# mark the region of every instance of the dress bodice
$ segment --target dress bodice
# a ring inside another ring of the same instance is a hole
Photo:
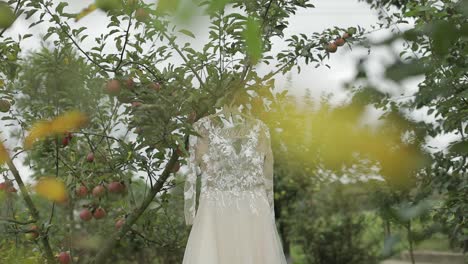
[[[201,197],[208,199],[229,199],[224,204],[228,205],[233,203],[236,198],[255,197],[265,197],[271,208],[271,213],[274,218],[273,203],[273,157],[271,148],[269,128],[260,119],[250,118],[237,114],[227,117],[223,113],[203,117],[193,124],[195,133],[189,136],[189,156],[187,163],[189,169],[186,178],[184,191],[185,203],[185,218],[187,224],[191,224],[195,216],[196,182],[197,176],[201,175]]]

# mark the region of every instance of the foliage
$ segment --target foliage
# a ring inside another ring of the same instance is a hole
[[[5,172],[12,171],[15,184],[19,186],[24,204],[17,203],[9,210],[23,209],[18,217],[7,212],[6,217],[13,221],[28,219],[28,213],[39,229],[37,248],[41,249],[44,259],[53,264],[57,251],[68,251],[81,262],[102,262],[139,251],[140,260],[128,257],[127,261],[140,261],[154,258],[152,253],[146,254],[149,246],[157,248],[161,261],[179,261],[184,237],[168,232],[168,240],[152,235],[181,229],[183,225],[171,211],[174,205],[167,201],[168,190],[178,184],[173,176],[185,162],[188,135],[193,134],[192,123],[225,103],[233,92],[240,90],[248,100],[244,102],[245,109],[259,115],[264,112],[265,100],[275,100],[272,92],[276,74],[291,71],[300,59],[321,66],[330,55],[326,50],[326,44],[346,32],[354,34],[347,41],[348,46],[362,38],[365,30],[359,27],[333,28],[312,35],[298,34],[287,38],[288,48],[273,56],[267,54],[271,49],[271,38],[275,36],[284,39],[283,31],[288,25],[288,19],[299,8],[313,8],[309,1],[196,1],[159,1],[157,6],[142,1],[128,0],[97,1],[80,11],[70,10],[67,2],[46,0],[32,1],[12,1],[8,2],[8,12],[25,19],[29,25],[29,33],[12,37],[6,27],[0,33],[0,77],[2,105],[8,125],[17,128],[11,135],[21,141],[41,120],[51,120],[76,107],[89,118],[89,126],[60,135],[43,137],[29,150],[20,145],[12,149],[11,160],[5,159],[7,167],[2,168],[7,181],[12,179]],[[31,166],[33,180],[52,175],[64,183],[70,198],[66,204],[58,204],[37,196],[30,186],[24,183],[14,164],[18,154],[25,154],[25,163]],[[210,19],[209,39],[202,50],[193,50],[190,40],[180,44],[181,37],[197,38],[178,20],[192,8],[203,10]],[[48,22],[47,31],[41,40],[52,44],[53,50],[45,49],[29,54],[21,54],[20,43],[35,34],[35,26]],[[90,39],[90,29],[79,25],[91,12],[99,12],[107,18],[107,31],[93,40]],[[107,192],[103,195],[79,195],[80,187],[111,189],[110,184],[125,185],[125,191],[120,194]],[[80,219],[79,214],[86,209],[94,213],[106,208],[107,216],[89,223]],[[276,60],[275,70],[263,76],[257,74],[254,66],[260,63],[268,64]],[[24,231],[20,223],[12,226],[6,225],[18,234]],[[175,56],[182,58],[183,63],[179,65],[168,62]],[[118,219],[125,219],[124,224],[117,230],[114,225]],[[82,48],[85,41],[90,42],[90,49]],[[137,135],[135,139],[128,138],[132,131]],[[228,6],[236,11],[230,13],[225,12]],[[145,179],[145,184],[138,183],[138,177]]]
[[[327,186],[312,195],[305,196],[301,199],[298,199],[292,207],[294,218],[290,221],[294,221],[292,233],[295,242],[301,244],[308,263],[377,263],[377,258],[379,251],[379,237],[366,237],[364,232],[371,227],[373,219],[369,220],[356,200],[351,201],[348,197],[352,196],[356,198],[359,194],[355,193],[350,186],[345,186],[340,183],[336,183]]]
[[[457,240],[466,251],[468,247],[467,233],[468,227],[468,220],[465,215],[468,208],[466,196],[468,185],[468,175],[466,157],[466,145],[468,129],[466,125],[466,114],[468,110],[466,64],[467,46],[467,27],[468,3],[464,1],[406,1],[399,11],[401,19],[398,23],[406,23],[413,21],[414,25],[409,29],[374,45],[387,46],[401,39],[405,44],[404,49],[393,63],[386,68],[386,77],[398,84],[412,77],[422,76],[423,80],[418,84],[419,90],[411,96],[410,100],[392,104],[402,111],[423,108],[427,109],[427,114],[436,119],[434,124],[425,124],[428,135],[433,137],[446,133],[454,133],[460,137],[447,149],[438,151],[432,155],[433,162],[428,169],[428,173],[421,182],[425,185],[421,187],[427,192],[440,195],[444,200],[443,205],[434,208],[437,213],[435,219],[452,227],[453,233],[453,239]],[[382,8],[382,5],[374,5],[374,7]],[[364,76],[357,76],[358,80]]]

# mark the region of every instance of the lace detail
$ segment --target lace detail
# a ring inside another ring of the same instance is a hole
[[[221,206],[232,206],[236,204],[236,200],[248,197],[262,199],[269,204],[272,217],[274,222],[273,177],[273,159],[269,129],[261,120],[247,118],[237,115],[228,119],[222,114],[219,115],[203,117],[193,124],[193,128],[198,135],[189,135],[189,156],[187,161],[188,171],[186,178],[184,192],[185,204],[184,208],[186,224],[191,226],[196,214],[196,178],[201,175],[201,189],[200,202],[204,200],[209,201],[217,200]],[[250,208],[253,213],[258,212],[252,201]]]

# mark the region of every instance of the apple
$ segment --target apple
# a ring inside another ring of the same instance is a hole
[[[143,131],[144,130],[140,127],[136,127],[135,129],[135,133],[137,134],[141,134]]]
[[[88,193],[88,188],[86,186],[82,185],[76,190],[76,193],[79,198],[80,197],[85,197]]]
[[[333,43],[329,43],[326,49],[328,52],[333,53],[337,51],[337,44]]]
[[[142,22],[148,19],[149,15],[147,11],[143,8],[138,8],[135,13],[135,16],[136,20]]]
[[[73,137],[73,134],[70,132],[66,132],[65,134],[67,135],[65,136],[69,138],[70,141]]]
[[[349,38],[353,35],[347,32],[343,34],[342,38],[345,39]]]
[[[180,146],[178,146],[176,150],[176,151],[178,155],[183,157],[184,156],[185,156],[184,152],[180,149]]]
[[[127,3],[129,6],[134,6],[138,4],[138,0],[128,0]]]
[[[15,18],[15,14],[13,11],[7,4],[2,2],[1,4],[0,2],[0,15],[1,13],[0,20],[0,29],[5,29],[10,27],[14,22],[16,17]]]
[[[65,147],[68,145],[70,141],[69,137],[63,137],[62,140],[62,146]]]
[[[109,192],[116,193],[121,193],[123,191],[124,187],[125,186],[121,185],[123,184],[117,181],[116,181],[109,183],[108,187],[109,191]]]
[[[32,240],[36,239],[39,235],[38,228],[36,225],[33,225],[29,231],[30,232],[26,233],[26,237],[31,240]]]
[[[131,91],[134,87],[134,82],[132,78],[129,78],[125,80],[125,84],[126,88],[130,89]]]
[[[335,44],[338,46],[343,46],[345,43],[345,39],[343,38],[338,38],[335,40]]]
[[[101,219],[105,217],[106,215],[106,210],[101,207],[99,207],[95,210],[93,215],[95,219]]]
[[[71,258],[69,253],[67,252],[60,252],[58,256],[59,263],[62,264],[69,264],[71,262]]]
[[[0,185],[0,191],[4,190],[8,190],[7,189],[9,186],[10,185],[6,182],[1,182]]]
[[[174,173],[178,171],[179,171],[180,167],[180,163],[178,160],[174,165],[174,166],[171,171],[171,172],[175,172]]]
[[[8,112],[10,109],[11,105],[9,101],[2,99],[0,101],[0,111],[3,112]]]
[[[104,186],[100,185],[99,185],[95,187],[94,187],[92,191],[93,196],[96,197],[101,197],[105,194],[105,190]]]
[[[195,111],[193,111],[189,114],[188,119],[188,120],[191,124],[192,123],[195,121],[197,115]]]
[[[142,103],[137,101],[133,101],[135,102],[132,102],[131,106],[132,104],[132,107],[138,107],[142,105]]]
[[[118,80],[114,79],[110,80],[109,80],[106,85],[106,92],[111,95],[116,95],[120,93],[120,82]]]
[[[88,210],[90,209],[83,209],[80,213],[80,218],[84,221],[88,221],[92,219],[92,215],[90,211]]]
[[[125,219],[123,218],[119,219],[118,219],[115,224],[115,228],[118,229],[120,229],[125,223]]]
[[[149,84],[149,88],[154,90],[156,91],[160,91],[161,87],[161,84],[158,82],[153,82]]]
[[[88,154],[86,158],[87,162],[93,162],[94,160],[94,154],[95,153],[92,152],[88,153]]]

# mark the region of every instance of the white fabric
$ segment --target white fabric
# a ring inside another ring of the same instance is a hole
[[[188,164],[189,170],[186,177],[184,194],[185,202],[185,219],[187,225],[193,225],[190,233],[182,264],[287,264],[283,249],[275,224],[273,194],[273,157],[269,129],[261,120],[247,117],[238,114],[227,117],[222,114],[215,114],[200,119],[192,125],[198,135],[190,135],[189,142],[189,155]],[[198,210],[196,208],[196,178],[201,175],[201,189]]]

